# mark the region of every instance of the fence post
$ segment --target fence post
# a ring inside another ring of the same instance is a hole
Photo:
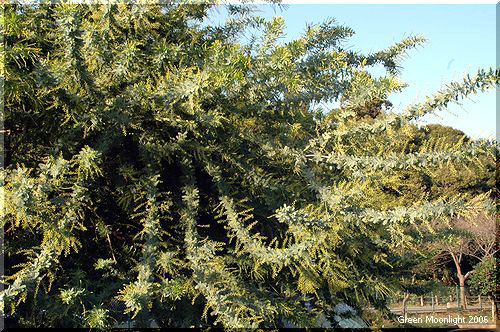
[[[432,291],[431,295],[431,299],[432,313],[434,313],[434,296]]]
[[[478,296],[479,302],[480,310],[482,310],[482,300],[481,295]]]

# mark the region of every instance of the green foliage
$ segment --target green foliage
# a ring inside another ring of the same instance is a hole
[[[474,269],[468,281],[469,285],[481,295],[491,295],[495,294],[497,287],[497,276],[498,276],[496,259],[493,255],[488,257],[484,258],[481,262],[474,266]]]
[[[402,114],[389,111],[388,95],[405,87],[398,77],[399,59],[424,40],[414,36],[377,53],[365,55],[342,49],[340,44],[354,32],[332,20],[308,28],[303,37],[285,44],[279,41],[285,22],[280,17],[267,21],[254,15],[249,5],[226,5],[230,18],[219,27],[205,23],[216,3],[159,3],[150,5],[121,2],[107,4],[11,4],[3,7],[4,39],[5,124],[8,129],[4,190],[5,194],[5,289],[1,294],[7,317],[22,327],[87,327],[105,329],[133,317],[141,327],[153,320],[165,327],[215,326],[234,327],[280,327],[285,319],[303,327],[314,326],[317,316],[342,301],[356,306],[385,297],[401,289],[400,276],[409,265],[402,250],[416,244],[411,232],[426,232],[431,221],[456,216],[471,216],[490,204],[485,193],[472,199],[459,193],[411,198],[406,194],[389,201],[388,188],[406,175],[434,171],[462,163],[472,163],[496,153],[496,145],[486,142],[465,142],[461,144],[415,144],[415,119],[460,98],[497,85],[498,72],[479,70],[477,77],[449,85],[420,104],[410,106]],[[324,113],[316,104],[342,99],[341,108]],[[371,77],[368,68],[382,63],[388,71],[385,77]],[[260,33],[244,45],[239,37],[253,28]]]

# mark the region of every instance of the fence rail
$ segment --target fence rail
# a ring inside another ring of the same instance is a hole
[[[436,295],[430,296],[419,296],[413,295],[406,302],[407,306],[411,306],[422,307],[430,306],[450,308],[456,308],[462,305],[461,304],[460,297],[452,296],[440,296]],[[480,309],[487,308],[491,305],[492,301],[489,297],[483,296],[465,295],[465,302],[467,307],[477,307]],[[403,302],[402,298],[398,298],[389,301],[389,307],[401,307]]]
[[[475,311],[492,310],[492,317],[498,314],[495,309],[495,300],[488,296],[475,294],[466,286],[463,293],[458,285],[454,287],[440,287],[429,293],[421,295],[411,294],[400,294],[393,298],[387,299],[387,305],[391,312],[398,314],[428,313],[453,312],[465,310],[470,311]],[[464,298],[460,295],[465,293]],[[374,309],[369,306],[370,309]]]

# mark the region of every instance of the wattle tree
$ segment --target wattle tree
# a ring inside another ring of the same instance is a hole
[[[402,170],[435,169],[497,152],[490,142],[474,141],[452,145],[434,145],[415,153],[401,147],[412,139],[407,133],[421,116],[445,108],[449,103],[498,85],[498,71],[483,69],[459,82],[453,82],[420,103],[392,112],[387,96],[406,87],[398,77],[400,61],[407,51],[424,42],[422,36],[409,37],[386,49],[368,55],[344,49],[341,43],[355,32],[331,20],[308,28],[304,36],[286,43],[279,42],[285,23],[279,16],[268,21],[253,14],[249,5],[225,5],[229,19],[221,26],[207,24],[207,18],[216,13],[216,1],[203,4],[165,3],[150,5],[128,3],[5,5],[3,11],[2,77],[4,81],[5,163],[2,173],[5,207],[2,218],[5,235],[5,287],[1,294],[8,325],[26,327],[78,327],[109,328],[133,318],[138,326],[148,326],[153,319],[161,327],[219,326],[230,327],[278,327],[289,321],[296,326],[315,326],[319,315],[333,313],[333,307],[342,301],[358,308],[367,302],[376,303],[401,288],[399,280],[407,263],[401,255],[414,240],[410,233],[427,232],[433,219],[472,215],[492,204],[484,194],[468,200],[459,195],[399,202],[397,206],[380,204],[385,180]],[[379,63],[386,68],[386,75],[374,78],[368,70]],[[341,101],[341,108],[325,111],[318,107],[322,102]],[[240,38],[257,30],[255,38]]]

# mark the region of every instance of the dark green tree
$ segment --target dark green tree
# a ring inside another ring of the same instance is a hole
[[[466,201],[461,195],[379,204],[384,181],[401,170],[435,168],[495,153],[493,145],[475,141],[453,146],[430,146],[419,152],[392,149],[409,142],[407,133],[420,116],[446,107],[450,102],[498,85],[498,72],[482,70],[397,113],[385,109],[388,94],[406,86],[398,77],[399,60],[408,50],[424,42],[422,37],[410,37],[384,50],[368,55],[342,49],[342,42],[354,32],[332,20],[309,27],[302,38],[280,44],[285,22],[279,16],[268,21],[253,15],[250,5],[225,5],[229,19],[219,27],[206,23],[218,3],[195,4],[163,2],[152,5],[123,2],[108,4],[5,4],[2,14],[4,99],[6,135],[6,164],[2,172],[5,207],[2,217],[5,234],[5,289],[1,295],[8,321],[23,327],[79,327],[108,328],[133,317],[139,325],[147,326],[151,320],[164,327],[214,326],[235,327],[281,327],[286,320],[298,326],[315,326],[317,316],[343,301],[355,306],[383,298],[400,288],[401,249],[412,244],[411,232],[420,232],[435,219],[472,215],[489,203],[485,194]],[[342,108],[324,113],[314,105],[342,99]],[[386,75],[373,79],[366,70],[377,63],[386,67]],[[252,29],[259,32],[246,43],[240,42]]]
[[[474,266],[474,272],[469,279],[469,283],[471,287],[477,291],[479,295],[487,295],[490,299],[492,303],[492,319],[496,322],[497,312],[498,312],[497,305],[495,300],[495,296],[497,291],[497,284],[498,276],[497,265],[495,256],[489,256],[484,259],[479,263]]]

